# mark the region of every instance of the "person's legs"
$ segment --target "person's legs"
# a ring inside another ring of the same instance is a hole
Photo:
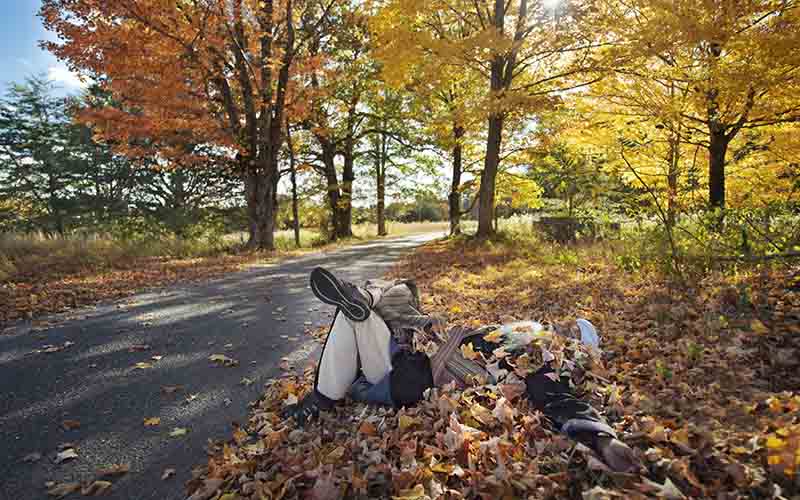
[[[316,390],[330,400],[338,400],[343,398],[356,378],[360,361],[361,369],[369,383],[375,384],[381,381],[392,369],[390,344],[391,340],[391,333],[388,327],[378,314],[373,312],[365,321],[357,322],[349,320],[342,314],[336,315],[321,355],[317,375]]]

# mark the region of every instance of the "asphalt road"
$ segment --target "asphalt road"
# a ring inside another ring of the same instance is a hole
[[[200,285],[179,286],[139,294],[117,302],[90,308],[51,318],[57,323],[43,331],[22,322],[0,336],[0,500],[47,499],[45,482],[83,481],[92,477],[96,470],[116,464],[130,464],[130,472],[115,480],[111,492],[102,498],[129,499],[182,499],[191,468],[206,461],[204,448],[209,438],[229,439],[232,422],[247,423],[248,403],[257,399],[265,381],[281,372],[279,365],[285,356],[298,360],[306,359],[313,345],[303,331],[329,323],[333,310],[315,299],[308,287],[308,274],[314,266],[324,265],[345,278],[356,282],[384,274],[397,259],[414,247],[442,235],[433,233],[365,244],[323,254],[315,254],[273,265],[257,267]],[[55,464],[56,454],[64,443],[72,443],[79,458]],[[221,353],[240,362],[236,367],[214,366],[208,356]],[[143,421],[152,417],[160,417],[160,426],[146,427]],[[176,428],[189,429],[186,435],[174,438],[169,435]],[[181,390],[168,395],[161,389],[167,386],[182,386]],[[30,453],[43,454],[37,462],[22,461]],[[176,469],[175,476],[162,481],[164,469]],[[79,428],[64,429],[64,420],[79,422]],[[49,345],[60,347],[68,346],[57,352],[41,352]],[[151,363],[151,368],[135,369],[136,363]],[[254,381],[250,386],[241,384],[243,377]],[[150,345],[149,350],[139,351],[141,345]]]

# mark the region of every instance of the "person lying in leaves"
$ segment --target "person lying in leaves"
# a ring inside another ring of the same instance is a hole
[[[524,376],[525,393],[535,408],[541,411],[558,431],[594,450],[613,471],[636,472],[641,470],[641,463],[630,448],[618,439],[615,432],[591,405],[575,397],[572,387],[572,371],[577,368],[574,360],[558,359],[546,349],[533,348],[545,337],[558,344],[558,337],[534,322],[524,322],[498,327],[492,326],[473,331],[456,329],[450,331],[444,343],[431,358],[414,348],[414,332],[430,332],[439,321],[421,312],[418,290],[412,280],[369,280],[363,288],[339,279],[325,268],[314,268],[310,280],[313,293],[323,302],[338,307],[320,357],[313,389],[300,403],[286,407],[283,417],[292,418],[300,425],[318,417],[320,411],[330,409],[349,394],[353,400],[399,408],[413,405],[423,399],[426,390],[450,383],[465,387],[473,376],[493,384],[515,370],[515,364],[530,363],[532,353],[544,352],[541,367]],[[583,345],[589,350],[599,354],[599,338],[593,324],[580,318],[574,325]],[[487,365],[479,362],[486,359],[497,360]]]

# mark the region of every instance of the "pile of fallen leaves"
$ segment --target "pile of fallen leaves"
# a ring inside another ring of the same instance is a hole
[[[576,391],[598,408],[648,468],[645,475],[613,474],[588,450],[552,430],[521,394],[519,381],[494,385],[479,380],[463,392],[447,386],[430,392],[428,399],[414,408],[397,411],[348,402],[322,415],[320,421],[301,429],[280,418],[280,410],[310,390],[314,367],[270,382],[245,428],[236,427],[231,441],[211,445],[208,464],[198,468],[188,486],[191,500],[253,498],[547,498],[735,498],[739,497],[792,498],[799,494],[800,446],[800,275],[797,268],[759,268],[707,275],[690,287],[678,287],[657,274],[629,274],[613,266],[609,247],[571,248],[578,259],[552,259],[553,253],[565,250],[543,245],[483,245],[458,241],[430,244],[405,261],[393,274],[418,279],[427,312],[448,315],[452,323],[473,327],[530,318],[558,325],[582,316],[596,324],[603,339],[601,358],[587,364]],[[527,369],[542,360],[531,359],[515,369]]]

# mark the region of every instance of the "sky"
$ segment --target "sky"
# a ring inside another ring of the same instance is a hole
[[[56,40],[55,35],[45,30],[36,14],[40,7],[40,0],[0,0],[0,86],[3,93],[10,82],[22,82],[28,75],[44,73],[51,79],[62,94],[70,94],[79,93],[83,85],[76,75],[72,74],[64,64],[60,62],[51,54],[38,47],[39,40]]]

